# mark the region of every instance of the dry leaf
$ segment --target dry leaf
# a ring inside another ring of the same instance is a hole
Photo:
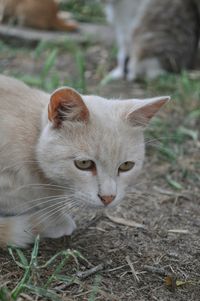
[[[174,290],[178,287],[189,284],[197,284],[197,283],[191,280],[177,280],[176,276],[174,275],[169,275],[165,277],[164,280],[165,285],[169,287],[173,290]]]

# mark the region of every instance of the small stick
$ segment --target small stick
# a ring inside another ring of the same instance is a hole
[[[112,262],[108,261],[104,263],[102,263],[85,271],[79,271],[74,275],[76,279],[70,283],[64,283],[55,287],[54,288],[54,289],[59,291],[63,290],[72,285],[80,283],[79,282],[79,280],[84,279],[102,270],[107,267],[107,266]],[[78,277],[79,279],[77,279]]]
[[[129,256],[127,254],[126,259],[126,260],[131,269],[133,275],[137,283],[139,283],[140,282],[139,277],[138,277],[133,265],[133,263],[131,261]]]
[[[174,233],[177,234],[175,233],[180,234],[189,234],[189,231],[185,229],[172,229],[168,230],[168,233]]]
[[[105,214],[108,219],[115,223],[124,225],[126,226],[140,228],[145,229],[145,226],[144,225],[131,220],[127,220],[123,218],[115,217],[108,214],[108,212],[105,213]]]
[[[85,271],[78,271],[76,274],[77,277],[81,279],[84,279],[104,269],[105,268],[105,264],[102,263]]]
[[[163,269],[165,268],[160,268],[152,266],[144,265],[143,269],[148,272],[149,272],[160,275],[161,276],[166,276],[167,274],[167,272]]]

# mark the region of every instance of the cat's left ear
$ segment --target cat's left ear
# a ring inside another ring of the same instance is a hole
[[[142,100],[137,101],[137,105],[126,115],[126,120],[130,122],[129,123],[135,126],[146,126],[154,115],[159,111],[162,106],[170,100],[170,97],[168,96],[164,96],[162,97],[158,97]]]
[[[53,123],[54,127],[59,128],[62,124],[63,121],[74,121],[87,122],[89,118],[89,112],[81,96],[78,92],[71,88],[65,87],[55,90],[51,96],[50,101],[48,108],[48,116],[49,120]]]

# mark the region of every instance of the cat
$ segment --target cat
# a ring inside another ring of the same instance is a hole
[[[157,0],[103,0],[108,21],[114,26],[116,34],[116,38],[118,46],[118,64],[116,68],[109,73],[108,78],[113,79],[125,78],[131,81],[140,78],[144,78],[153,79],[167,72],[179,72],[183,69],[187,69],[193,67],[198,46],[200,23],[200,15],[198,12],[199,4],[199,0],[167,0],[163,1]]]
[[[134,184],[135,179],[142,168],[144,157],[144,144],[143,131],[148,122],[170,98],[166,96],[146,99],[110,100],[94,95],[81,95],[73,89],[68,87],[57,88],[51,95],[29,87],[19,80],[1,75],[0,80],[0,215],[0,246],[12,245],[20,247],[24,247],[33,242],[35,236],[39,234],[43,237],[53,238],[72,234],[76,227],[75,223],[69,213],[75,208],[101,208],[115,206],[123,200],[126,194]]]
[[[2,23],[6,22],[11,23],[16,23],[21,26],[25,26],[30,27],[37,29],[48,30],[75,31],[78,29],[78,25],[75,21],[69,20],[66,21],[59,16],[59,8],[57,3],[53,0],[0,0],[0,7],[1,17],[0,19]]]

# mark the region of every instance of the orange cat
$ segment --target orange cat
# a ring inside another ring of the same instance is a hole
[[[66,21],[58,15],[59,11],[58,4],[53,0],[0,0],[0,10],[1,14],[0,18],[2,22],[12,22],[16,23],[21,26],[25,26],[45,30],[51,30],[51,29],[67,31],[74,31],[78,29],[78,24],[74,21]]]

